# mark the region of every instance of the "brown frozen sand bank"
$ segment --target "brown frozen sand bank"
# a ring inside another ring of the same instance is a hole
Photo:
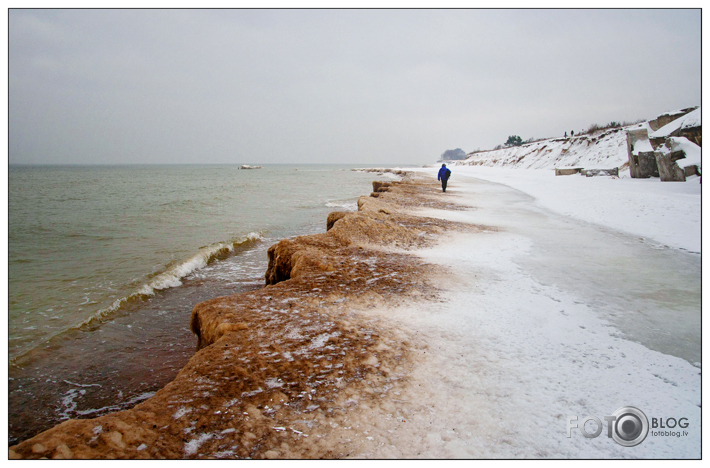
[[[284,240],[269,248],[269,265],[264,289],[214,299],[198,304],[192,312],[191,328],[198,338],[198,351],[170,384],[134,408],[93,419],[70,420],[10,448],[9,458],[333,458],[355,456],[366,451],[368,424],[391,413],[399,389],[406,386],[410,363],[410,338],[369,310],[438,299],[438,289],[426,280],[433,268],[406,251],[433,244],[440,233],[450,229],[472,230],[476,227],[416,215],[412,210],[418,207],[442,208],[439,184],[407,178],[403,181],[374,184],[373,196],[360,198],[357,212],[337,212],[328,217],[328,232]]]

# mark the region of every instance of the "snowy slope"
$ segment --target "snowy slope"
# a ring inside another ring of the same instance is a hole
[[[615,128],[593,135],[584,135],[567,138],[556,138],[544,140],[519,146],[471,154],[466,160],[456,163],[456,165],[478,165],[494,167],[504,167],[531,169],[570,167],[582,167],[588,169],[600,168],[604,169],[618,167],[628,162],[625,128]]]

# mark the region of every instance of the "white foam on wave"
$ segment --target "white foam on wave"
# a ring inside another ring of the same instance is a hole
[[[203,248],[195,255],[186,261],[177,265],[165,272],[160,274],[152,281],[143,288],[149,288],[152,292],[147,294],[152,294],[156,291],[182,285],[182,279],[191,273],[204,267],[212,260],[219,256],[234,252],[235,247],[249,242],[253,242],[263,239],[260,233],[252,232],[237,241],[230,243],[220,243]]]
[[[392,180],[402,180],[402,176],[400,175],[388,172],[384,172],[379,176],[385,178]]]
[[[241,245],[262,240],[263,236],[255,231],[232,242],[215,244],[202,248],[194,255],[185,261],[173,266],[155,277],[132,294],[114,301],[112,305],[97,312],[79,324],[77,328],[86,325],[96,320],[104,318],[130,302],[155,295],[155,291],[181,286],[183,278],[196,271],[208,265],[212,260],[228,254],[234,252],[235,248]]]
[[[326,208],[327,207],[338,208],[344,208],[351,211],[356,211],[357,209],[357,202],[351,201],[346,202],[336,201],[330,201],[325,203]]]
[[[14,363],[28,353],[69,329],[78,329],[98,320],[102,320],[132,302],[154,296],[156,291],[180,286],[184,277],[206,266],[213,260],[230,254],[239,246],[263,240],[262,234],[255,232],[251,232],[233,241],[217,243],[200,249],[197,253],[185,261],[171,267],[140,287],[133,293],[115,300],[111,305],[98,311],[73,327],[58,330],[33,346],[10,358],[10,363]]]
[[[75,411],[73,412],[78,416],[83,416],[94,415],[97,413],[104,413],[117,411],[131,407],[140,402],[148,399],[155,395],[156,392],[144,392],[124,402],[99,408],[94,408],[85,410]],[[93,432],[97,433],[95,427]]]

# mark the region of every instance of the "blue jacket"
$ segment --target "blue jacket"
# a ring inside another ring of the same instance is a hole
[[[443,167],[439,170],[437,179],[440,180],[447,180],[450,176],[451,172],[447,167]]]

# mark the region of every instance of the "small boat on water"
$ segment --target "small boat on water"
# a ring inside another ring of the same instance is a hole
[[[241,164],[240,169],[260,169],[264,166],[256,166],[246,165],[242,165]]]

